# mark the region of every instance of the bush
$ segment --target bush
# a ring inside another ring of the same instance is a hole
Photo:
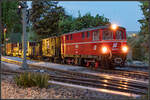
[[[20,75],[15,76],[14,79],[17,85],[19,86],[28,87],[37,86],[41,88],[47,88],[48,87],[48,83],[49,77],[47,74],[36,73],[26,72]]]

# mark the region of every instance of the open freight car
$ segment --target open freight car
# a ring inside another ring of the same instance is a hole
[[[32,59],[41,59],[42,53],[42,45],[40,41],[38,42],[27,42],[27,56]]]
[[[47,60],[53,62],[60,62],[61,58],[60,54],[61,56],[61,41],[59,36],[57,37],[52,37],[44,39],[42,39],[42,56],[44,60]]]

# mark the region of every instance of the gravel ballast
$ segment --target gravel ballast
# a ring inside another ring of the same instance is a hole
[[[121,99],[126,98],[127,100],[127,97],[119,95],[115,95],[104,93],[93,91],[85,89],[74,88],[65,86],[58,85],[52,84],[47,89],[45,88],[41,89],[37,87],[32,87],[28,88],[18,87],[15,83],[12,75],[2,75],[1,86],[1,93],[2,99],[83,99],[96,98],[100,98],[111,99],[117,100],[123,98]]]
[[[112,100],[117,100],[121,99],[128,100],[128,97],[125,96],[112,94],[106,93],[95,91],[84,89],[72,87],[65,86],[61,85],[51,84],[47,89],[45,88],[41,89],[37,87],[32,87],[28,88],[18,87],[14,81],[13,78],[15,76],[11,75],[1,75],[1,98],[4,99],[89,99],[96,98],[100,99],[101,98],[105,100],[109,100],[114,99]],[[19,70],[18,67],[20,66],[16,66],[13,64],[8,65],[4,63],[1,63],[2,67],[0,67],[4,70],[12,70],[12,66],[13,67],[18,70]]]

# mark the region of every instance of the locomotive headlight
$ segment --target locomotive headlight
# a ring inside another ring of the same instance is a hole
[[[127,46],[123,46],[122,49],[123,52],[126,53],[128,52],[128,47]]]
[[[102,53],[104,54],[108,52],[108,48],[104,46],[103,48],[102,46]]]
[[[116,24],[112,24],[111,28],[114,30],[116,30],[118,26]]]

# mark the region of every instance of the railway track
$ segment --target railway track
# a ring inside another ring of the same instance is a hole
[[[138,83],[133,81],[132,82],[128,80],[121,80],[113,78],[113,79],[105,77],[93,75],[85,73],[83,73],[75,71],[69,71],[57,69],[50,68],[42,66],[40,66],[32,64],[28,64],[30,68],[34,67],[32,68],[44,69],[49,72],[50,71],[56,73],[54,74],[50,73],[50,76],[52,80],[62,82],[70,83],[80,85],[91,87],[98,88],[109,89],[116,90],[124,92],[129,92],[137,94],[147,94],[148,85],[142,83]],[[143,73],[137,72],[131,72],[133,71],[128,72],[120,70],[102,70],[98,73],[104,73],[116,75],[123,77],[128,77],[128,79],[130,74],[132,77],[136,77],[141,75],[143,76],[139,78],[149,79],[146,73],[144,71]],[[2,59],[2,61],[9,63],[11,63],[19,65],[23,64],[21,62],[12,60]],[[126,74],[128,75],[125,75]]]
[[[122,92],[126,92],[131,93],[143,95],[147,94],[147,87],[144,86],[139,84],[133,83],[120,82],[112,79],[113,80],[105,79],[105,78],[97,80],[98,79],[94,79],[82,77],[73,76],[65,75],[62,76],[62,74],[56,75],[49,74],[50,78],[50,79],[55,81],[67,83],[72,84],[83,86],[94,88],[98,88],[105,89],[113,90]],[[1,72],[1,74],[5,74],[9,75],[20,74],[24,72],[12,71],[3,71],[5,72]],[[58,74],[57,72],[56,74]]]
[[[125,85],[114,83],[109,83],[101,81],[92,80],[88,79],[74,78],[63,78],[53,77],[52,79],[55,81],[64,82],[75,84],[83,86],[91,87],[96,88],[107,89],[112,90],[116,90],[118,91],[131,93],[140,94],[144,95],[147,94],[147,89],[146,91],[147,87],[146,89],[142,89],[144,88],[142,87],[139,88],[127,85]]]
[[[138,71],[133,71],[119,70],[107,70],[103,69],[99,70],[95,69],[94,71],[100,74],[106,74],[115,75],[119,77],[129,78],[134,79],[132,78],[147,80],[149,76],[148,77],[148,72]],[[70,71],[66,70],[68,71],[64,70],[51,68],[50,67],[40,66],[32,64],[27,64],[31,67],[38,68],[49,70],[63,72],[63,73],[76,74],[80,76],[84,76],[84,77],[88,76],[92,76],[96,77],[96,75],[94,75],[86,73],[82,73],[75,70],[74,71]],[[2,57],[2,61],[9,63],[17,64],[18,65],[22,65],[22,62],[17,61],[8,59],[3,59]]]

